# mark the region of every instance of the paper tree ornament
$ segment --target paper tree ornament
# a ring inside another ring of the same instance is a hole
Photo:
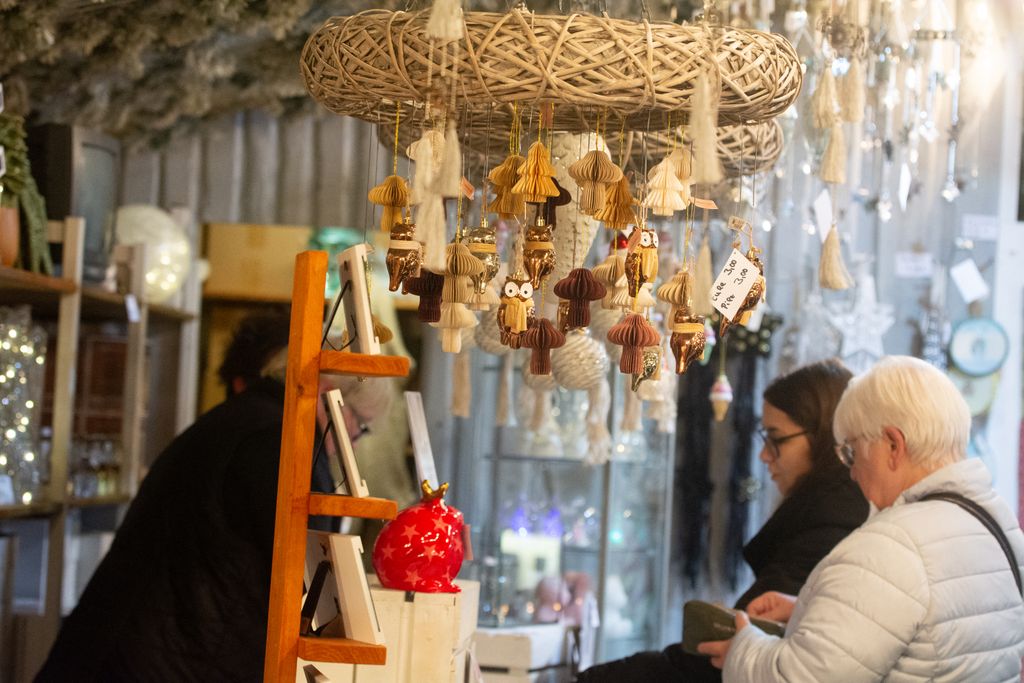
[[[605,261],[591,269],[596,281],[605,286],[606,292],[602,300],[602,307],[606,309],[616,308],[612,302],[617,284],[625,275],[625,254],[623,250],[617,250],[606,257]]]
[[[407,279],[406,283],[408,292],[419,297],[418,318],[421,322],[433,323],[439,321],[441,316],[441,296],[444,284],[444,277],[423,268],[419,277]]]
[[[453,581],[462,565],[464,554],[462,538],[464,526],[462,512],[444,502],[444,497],[449,485],[444,483],[435,492],[426,480],[421,485],[423,495],[419,502],[402,511],[382,529],[375,543],[372,557],[374,568],[383,586],[395,590],[434,593],[456,593],[461,591]]]
[[[687,188],[677,177],[674,166],[669,158],[666,158],[649,171],[648,184],[648,191],[643,201],[643,205],[649,208],[656,216],[672,216],[674,212],[685,209],[687,202],[684,198],[684,192]]]
[[[723,373],[718,375],[712,387],[709,397],[712,403],[714,413],[714,417],[717,422],[722,422],[725,418],[726,414],[733,399],[733,395],[732,388],[727,376]]]
[[[533,225],[526,229],[523,250],[523,265],[535,290],[541,288],[543,282],[555,267],[555,254],[551,228],[546,222],[542,216],[538,215]]]
[[[512,275],[507,277],[500,296],[500,303],[498,307],[496,321],[502,336],[502,342],[514,349],[521,347],[521,336],[528,328],[530,319],[533,315],[534,309],[534,303],[532,298],[534,289],[530,281],[524,273],[518,271]]]
[[[563,346],[566,340],[565,335],[561,332],[546,318],[541,318],[522,335],[523,346],[532,350],[530,365],[530,372],[535,375],[547,375],[551,373],[551,361],[550,357],[551,349]]]
[[[642,372],[643,360],[643,348],[658,345],[660,341],[660,337],[655,329],[642,315],[631,313],[609,331],[608,336],[609,342],[623,347],[622,356],[619,363],[620,372],[624,374],[636,374]]]
[[[603,150],[592,150],[570,166],[568,170],[570,175],[578,184],[580,188],[579,203],[580,210],[586,215],[594,215],[606,206],[606,193],[609,186],[619,182],[623,175],[621,170],[612,161]]]
[[[484,271],[484,264],[473,255],[467,245],[459,243],[451,243],[446,248],[446,268],[442,298],[442,303],[457,303],[464,304],[469,302],[474,290],[474,278],[480,276]]]
[[[681,307],[690,303],[690,293],[692,289],[692,276],[688,271],[680,270],[668,281],[664,283],[658,288],[656,293],[657,299],[669,305],[670,309],[665,319],[670,322],[676,310]]]
[[[631,297],[636,297],[641,286],[646,283],[653,283],[657,276],[659,263],[658,254],[658,236],[655,230],[644,227],[635,229],[629,238],[627,255],[625,261],[625,275],[627,279],[628,292]]]
[[[503,162],[490,171],[488,178],[496,193],[495,198],[488,207],[488,212],[497,213],[501,219],[510,219],[523,214],[525,210],[525,205],[522,195],[515,193],[512,188],[516,184],[520,167],[525,163],[526,159],[518,154],[510,154]]]
[[[639,222],[634,208],[640,203],[632,195],[629,179],[624,173],[621,178],[606,191],[605,207],[594,214],[594,218],[604,223],[606,228],[617,230],[624,229],[631,225],[635,225]]]
[[[570,271],[569,275],[554,285],[554,293],[567,303],[565,323],[567,329],[572,329],[589,326],[590,321],[590,302],[601,299],[605,296],[606,290],[605,286],[595,278],[592,272],[584,268],[577,268]]]
[[[383,207],[380,226],[381,231],[390,231],[394,225],[401,223],[403,209],[409,205],[410,191],[405,179],[397,175],[390,175],[381,184],[371,189],[368,195],[369,201]]]
[[[403,222],[394,224],[390,232],[389,247],[386,256],[386,266],[389,276],[389,291],[396,291],[402,285],[403,294],[408,292],[407,285],[408,280],[419,275],[420,271],[422,252],[422,245],[415,238],[415,226],[408,215]]]
[[[537,204],[544,203],[548,197],[555,197],[559,196],[559,191],[553,180],[556,172],[550,161],[550,153],[544,144],[538,140],[532,144],[529,150],[526,161],[519,169],[519,177],[511,192],[521,195],[524,201]]]

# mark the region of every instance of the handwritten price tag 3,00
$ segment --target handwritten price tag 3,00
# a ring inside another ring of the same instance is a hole
[[[731,321],[734,317],[760,274],[758,268],[738,250],[734,248],[725,266],[712,286],[711,295],[711,303],[724,317]]]

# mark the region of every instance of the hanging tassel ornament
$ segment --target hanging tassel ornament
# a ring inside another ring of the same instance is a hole
[[[812,121],[815,128],[822,130],[830,128],[836,123],[838,118],[837,113],[838,108],[837,101],[836,85],[831,62],[826,62],[815,90],[811,98]]]
[[[631,225],[636,225],[638,221],[635,208],[639,203],[632,195],[629,178],[624,174],[606,193],[605,207],[594,214],[594,218],[603,222],[606,228],[614,230],[624,229]]]
[[[518,154],[509,154],[503,162],[491,170],[487,179],[495,191],[495,198],[488,207],[489,212],[498,214],[500,218],[508,220],[522,215],[525,211],[525,203],[521,194],[515,193],[512,188],[518,180],[520,168],[525,164],[526,159]]]
[[[563,346],[566,340],[565,336],[548,318],[541,318],[523,334],[522,346],[532,350],[530,365],[530,372],[535,375],[547,375],[551,373],[551,361],[550,357],[551,349]]]
[[[606,287],[597,280],[592,272],[585,268],[575,268],[564,278],[555,284],[553,291],[566,305],[564,325],[566,329],[574,329],[586,327],[590,324],[590,302],[602,299],[606,293]]]
[[[419,276],[422,256],[422,244],[415,240],[415,227],[407,215],[404,221],[396,224],[391,228],[389,245],[386,257],[386,266],[389,276],[389,290],[395,292],[401,285],[403,294],[408,292],[407,285],[408,280]]]
[[[415,163],[414,182],[411,203],[418,205],[417,224],[423,243],[423,267],[438,273],[443,273],[447,227],[442,196],[437,190],[444,142],[443,135],[433,129],[424,130],[422,137],[408,148],[407,154]]]
[[[551,228],[539,212],[533,224],[526,230],[523,251],[523,264],[534,290],[541,289],[543,282],[554,269],[555,265],[555,254]]]
[[[659,238],[656,231],[644,226],[634,230],[629,238],[627,255],[625,259],[625,276],[627,280],[629,296],[636,297],[642,285],[653,282],[657,278],[659,264],[658,251]]]
[[[528,277],[522,271],[518,271],[507,277],[501,293],[500,302],[497,311],[496,322],[501,334],[502,342],[511,348],[516,349],[521,347],[521,335],[528,329],[530,322],[534,315],[533,287]]]
[[[438,190],[443,197],[450,198],[457,198],[462,192],[462,156],[454,117],[449,117],[444,141],[442,163],[439,171]]]
[[[720,86],[716,78],[714,85],[707,71],[702,71],[697,78],[694,95],[694,106],[690,128],[693,141],[693,182],[708,185],[720,184],[724,176],[717,148],[718,90]]]
[[[405,179],[397,175],[390,175],[379,185],[371,189],[368,195],[369,201],[383,207],[380,226],[381,231],[388,231],[401,222],[403,209],[409,205],[410,191]]]
[[[853,286],[853,281],[842,259],[841,247],[837,225],[833,224],[829,233],[822,247],[819,265],[819,283],[822,288],[833,290],[846,290]]]
[[[452,371],[452,379],[451,414],[455,417],[469,418],[471,411],[471,354],[463,339],[463,347],[455,358]]]
[[[521,195],[525,202],[537,204],[544,203],[548,197],[555,197],[559,196],[559,191],[553,180],[556,172],[550,161],[550,153],[544,144],[539,140],[532,144],[529,150],[526,161],[519,169],[519,179],[512,188],[512,192]]]
[[[860,123],[863,119],[866,103],[866,95],[862,62],[860,58],[851,55],[849,59],[849,68],[847,72],[840,80],[838,84],[838,97],[840,108],[840,114],[843,121],[854,123]]]
[[[604,208],[606,204],[606,195],[608,187],[619,182],[623,175],[621,171],[603,150],[592,150],[567,168],[570,175],[580,187],[579,206],[581,213],[593,216]]]
[[[648,191],[643,201],[643,205],[651,210],[655,215],[670,217],[675,212],[686,208],[687,203],[682,194],[686,188],[676,175],[675,169],[670,159],[666,158],[649,171],[648,184]]]
[[[427,36],[445,43],[456,40],[460,40],[464,37],[463,14],[460,0],[434,0],[427,24],[426,31]]]
[[[714,310],[711,301],[711,291],[714,279],[713,274],[713,268],[711,251],[707,234],[705,233],[698,251],[693,274],[693,310],[696,315],[707,317],[711,315]]]
[[[630,375],[642,372],[643,364],[643,350],[647,347],[658,345],[660,341],[660,336],[654,328],[642,315],[631,313],[626,316],[624,320],[614,326],[608,333],[608,341],[624,348],[620,359],[619,366],[621,373]]]
[[[846,180],[846,170],[847,158],[845,137],[842,124],[837,118],[831,129],[828,142],[821,162],[820,177],[825,183],[834,184],[844,184]]]

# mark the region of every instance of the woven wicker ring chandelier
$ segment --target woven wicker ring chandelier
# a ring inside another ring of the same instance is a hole
[[[395,115],[396,103],[409,110],[430,103],[446,104],[464,114],[484,115],[492,111],[554,103],[553,129],[572,131],[593,130],[595,118],[603,115],[613,126],[636,130],[658,129],[687,122],[698,74],[706,72],[719,82],[718,125],[753,123],[773,118],[788,108],[800,92],[802,73],[796,52],[784,38],[759,31],[726,27],[640,22],[589,15],[538,15],[518,7],[506,13],[465,12],[463,39],[444,45],[427,37],[428,13],[374,10],[328,20],[309,38],[302,53],[302,71],[308,92],[331,111],[377,122]]]

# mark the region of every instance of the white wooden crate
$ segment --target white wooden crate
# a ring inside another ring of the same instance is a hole
[[[410,593],[382,588],[373,575],[369,575],[370,589],[387,648],[387,662],[384,666],[314,663],[317,669],[332,683],[463,683],[468,648],[472,646],[473,634],[476,630],[479,593],[479,582],[455,580],[462,593]],[[307,683],[303,668],[309,662],[300,659],[297,669],[296,683]]]

